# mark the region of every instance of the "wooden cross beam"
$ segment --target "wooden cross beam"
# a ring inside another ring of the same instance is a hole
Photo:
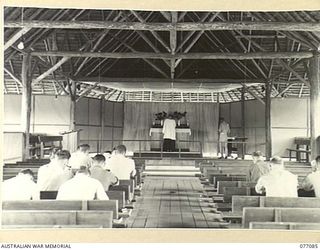
[[[263,104],[265,105],[265,101],[262,99],[255,93],[248,88],[245,83],[242,83],[242,85],[245,91],[249,93],[259,101]]]
[[[9,70],[5,67],[4,66],[4,71],[17,83],[21,86],[23,86],[21,80]]]
[[[32,28],[26,27],[25,27],[23,28],[14,34],[5,44],[3,50],[4,48],[4,51],[10,47],[12,45],[18,40]]]
[[[166,48],[167,51],[170,52],[170,48],[169,47],[163,39],[158,33],[154,31],[150,31],[151,33],[164,48]],[[145,21],[136,11],[130,10],[133,15],[142,23],[145,23]]]
[[[311,52],[261,52],[239,53],[177,53],[173,55],[169,53],[161,53],[139,52],[118,53],[100,52],[66,51],[32,51],[31,54],[33,56],[45,56],[72,57],[85,57],[106,58],[129,59],[137,59],[141,58],[156,59],[165,59],[169,60],[174,59],[210,60],[225,59],[245,60],[254,59],[277,59],[306,58],[311,58],[314,54]]]
[[[129,22],[91,21],[47,21],[34,20],[30,21],[4,21],[4,28],[21,28],[25,27],[32,28],[65,29],[110,29],[133,30],[144,30],[165,31],[169,31],[175,29],[179,31],[208,30],[254,30],[277,31],[312,31],[310,32],[320,31],[320,23],[310,22],[224,22],[202,23],[185,22],[174,25],[171,23],[151,23]]]

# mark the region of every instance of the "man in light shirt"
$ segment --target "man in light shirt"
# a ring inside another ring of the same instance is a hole
[[[221,117],[218,131],[219,135],[219,149],[221,156],[220,158],[222,159],[223,158],[227,159],[228,155],[228,136],[230,133],[230,128],[229,124],[225,121],[223,117]]]
[[[115,155],[112,156],[108,162],[107,167],[119,180],[128,180],[136,174],[135,165],[134,161],[133,160],[126,157],[126,148],[124,145],[120,145],[116,147]]]
[[[90,145],[86,144],[83,144],[79,146],[76,152],[72,153],[69,162],[69,164],[74,172],[76,172],[80,167],[81,166],[85,166],[88,168],[90,168],[92,163],[92,160],[89,154],[90,152]]]
[[[38,171],[38,175],[37,184],[39,191],[57,191],[62,184],[73,177],[73,174],[71,170],[68,165],[68,161],[70,157],[70,155],[69,151],[65,150],[59,150],[49,164],[40,167]]]
[[[258,179],[269,172],[269,168],[265,161],[263,160],[262,153],[259,151],[257,151],[252,154],[252,158],[253,162],[249,169],[247,176],[247,181],[257,183]]]
[[[2,200],[24,200],[39,199],[39,194],[36,183],[34,181],[34,175],[31,169],[21,169],[17,176],[4,181],[2,184]]]
[[[270,161],[270,169],[271,169],[269,173],[260,177],[255,187],[256,192],[262,194],[265,190],[266,196],[277,197],[298,197],[297,189],[298,185],[297,176],[286,170],[285,171],[284,164],[282,158],[275,156]]]
[[[173,118],[172,114],[169,114],[168,119],[167,117],[164,121],[162,132],[163,132],[163,140],[164,138],[163,145],[163,151],[168,152],[168,151],[171,152],[175,151],[176,132],[176,123],[174,119]]]
[[[106,158],[101,154],[97,154],[93,159],[92,167],[90,169],[92,179],[93,178],[98,180],[103,186],[105,191],[107,191],[109,190],[109,186],[114,185],[118,182],[118,180],[116,176],[109,170],[103,169],[105,168],[105,164]]]
[[[313,172],[308,175],[305,179],[302,184],[302,188],[307,191],[314,190],[315,194],[316,197],[320,197],[320,156],[319,154],[313,162],[312,160],[312,168]]]
[[[99,181],[95,179],[90,177],[90,170],[85,166],[81,166],[74,177],[66,182],[59,188],[57,196],[57,200],[110,200],[106,193],[102,185]]]

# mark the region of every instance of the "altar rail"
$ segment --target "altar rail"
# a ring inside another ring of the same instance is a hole
[[[91,144],[91,148],[94,144],[95,145],[94,150],[90,151],[93,153],[102,153],[106,150],[102,146],[108,143],[109,143],[110,149],[118,145],[122,144],[127,145],[128,143],[137,142],[139,146],[137,154],[141,157],[143,152],[142,147],[142,143],[147,143],[156,142],[160,143],[160,153],[159,151],[151,151],[157,153],[158,152],[160,158],[164,158],[164,154],[169,153],[164,151],[163,150],[163,140],[125,140],[121,139],[117,140],[113,139],[103,140],[96,140],[90,139],[92,140],[80,140],[80,144],[85,143]],[[205,142],[200,141],[180,140],[176,140],[176,147],[178,151],[173,153],[177,153],[179,158],[181,158],[184,153],[181,148],[180,143],[194,143],[198,145],[198,151],[195,152],[199,153],[202,157],[203,155],[203,143],[208,143],[217,144],[218,146],[218,141],[203,141]],[[232,142],[232,144],[239,144],[243,145],[248,143],[246,142]]]

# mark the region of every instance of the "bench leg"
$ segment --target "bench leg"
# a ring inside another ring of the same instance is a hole
[[[290,149],[289,151],[289,161],[291,161],[292,155],[292,151]]]

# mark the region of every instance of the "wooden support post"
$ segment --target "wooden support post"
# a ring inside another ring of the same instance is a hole
[[[245,107],[245,89],[243,86],[241,93],[241,121],[242,133],[242,137],[245,137]],[[242,159],[246,158],[245,157],[246,152],[244,151],[246,151],[246,147],[244,143],[242,145]]]
[[[171,29],[173,30],[170,30],[170,44],[171,54],[174,55],[176,51],[177,43],[177,32],[175,29]],[[170,73],[171,79],[174,79],[175,77],[175,59],[171,59],[170,62]],[[173,25],[176,25],[178,17],[178,16],[177,12],[172,12],[171,15],[171,21]]]
[[[265,85],[265,128],[266,146],[266,150],[265,157],[266,155],[266,160],[270,160],[270,159],[272,155],[272,145],[271,126],[271,96],[272,84],[271,82],[267,82]]]
[[[311,159],[313,160],[318,155],[320,155],[320,54],[316,53],[312,59],[310,59],[310,78],[309,76],[310,84],[310,117],[311,137]]]
[[[30,129],[31,113],[31,105],[32,87],[30,74],[31,62],[31,57],[29,53],[23,55],[22,70],[21,79],[22,77],[22,96],[21,117],[21,122],[22,130],[24,134],[24,145],[23,160],[24,160],[28,159],[30,155],[29,148]]]
[[[70,83],[69,81],[69,91],[71,100],[70,111],[70,130],[75,130],[76,120],[75,115],[76,117],[76,83],[75,81],[71,81]]]
[[[100,153],[104,154],[104,134],[105,118],[105,95],[103,95],[101,96],[100,107],[100,116],[101,124],[100,141],[101,141],[100,144]]]

